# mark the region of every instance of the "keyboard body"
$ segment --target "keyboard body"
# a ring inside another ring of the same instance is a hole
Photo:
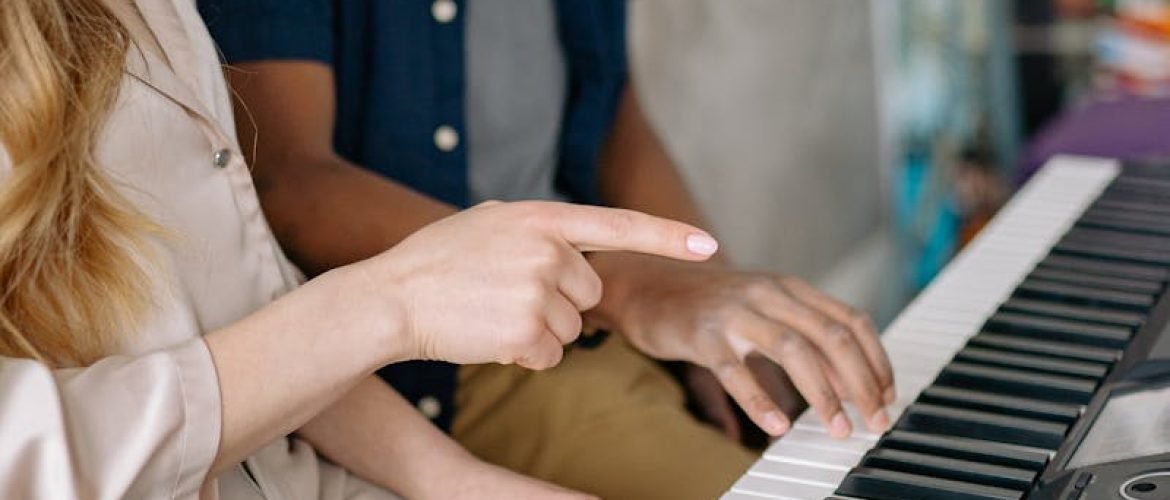
[[[1163,292],[1170,277],[1170,166],[1124,165],[1105,159],[1059,157],[1039,172],[988,225],[883,332],[882,339],[894,366],[899,400],[890,408],[895,428],[881,435],[860,430],[846,440],[831,439],[813,411],[800,416],[789,433],[771,445],[760,460],[725,493],[724,500],[781,499],[965,500],[1114,498],[1140,500],[1170,498],[1170,389],[1163,388],[1170,379],[1170,301]]]

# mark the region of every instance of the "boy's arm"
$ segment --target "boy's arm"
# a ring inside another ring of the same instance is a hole
[[[796,279],[771,274],[733,270],[718,258],[703,264],[676,263],[627,253],[591,256],[591,261],[606,286],[602,303],[588,314],[589,324],[621,331],[638,348],[656,358],[686,360],[709,370],[691,370],[692,389],[709,416],[732,435],[739,434],[724,389],[762,429],[776,435],[790,425],[775,403],[786,396],[777,392],[786,388],[780,365],[834,435],[847,435],[852,427],[842,412],[841,401],[852,401],[868,420],[858,423],[875,430],[884,430],[890,422],[882,407],[894,401],[893,380],[889,362],[867,317]],[[602,199],[609,204],[704,226],[703,217],[685,182],[643,114],[634,86],[628,84],[602,155],[599,182]]]
[[[335,89],[332,70],[323,63],[309,61],[267,61],[236,64],[226,75],[235,94],[235,113],[241,148],[247,153],[262,206],[279,242],[296,264],[312,275],[380,253],[429,223],[454,213],[454,208],[350,163],[336,154],[332,142],[335,113]]]
[[[841,399],[854,401],[875,430],[889,425],[881,406],[894,400],[888,362],[867,319],[798,281],[765,274],[738,273],[725,268],[680,264],[626,254],[591,259],[606,287],[602,304],[589,314],[588,322],[618,329],[643,351],[657,358],[686,360],[709,369],[758,426],[775,435],[784,432],[790,424],[743,360],[748,353],[761,353],[785,368],[795,384],[837,436],[848,434],[851,427],[841,410]],[[243,151],[253,151],[254,176],[264,211],[284,249],[306,272],[313,274],[381,252],[423,226],[453,212],[452,208],[348,163],[337,156],[332,146],[335,94],[331,68],[318,62],[269,61],[239,64],[227,77],[240,98],[236,115]],[[614,205],[699,223],[700,214],[677,171],[643,116],[635,94],[627,88],[605,151],[599,181],[604,199]]]

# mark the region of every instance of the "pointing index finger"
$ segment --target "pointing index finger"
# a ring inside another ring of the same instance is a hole
[[[691,261],[705,261],[718,250],[718,243],[709,233],[690,225],[630,210],[578,205],[561,204],[554,214],[554,223],[563,239],[580,251],[629,251]]]

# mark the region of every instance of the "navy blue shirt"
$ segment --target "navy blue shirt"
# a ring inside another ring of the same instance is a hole
[[[442,23],[433,18],[431,0],[198,0],[200,11],[228,63],[268,60],[312,60],[331,65],[335,76],[337,113],[333,139],[336,151],[348,160],[458,207],[467,206],[469,198],[466,140],[447,152],[435,146],[434,132],[441,125],[452,126],[464,138],[475,131],[465,130],[464,27],[462,14]],[[625,0],[555,0],[559,38],[566,62],[567,85],[555,188],[579,203],[597,203],[597,160],[601,146],[610,129],[627,75]],[[378,373],[414,403],[427,396],[437,398],[443,411],[434,420],[441,428],[450,429],[457,369],[446,363],[412,362],[389,366]],[[455,0],[458,12],[464,12],[466,0]]]

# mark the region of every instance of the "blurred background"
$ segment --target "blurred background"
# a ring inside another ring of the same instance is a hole
[[[799,275],[872,313],[883,325],[954,256],[1022,182],[1052,155],[1066,153],[1134,159],[1170,158],[1170,0],[632,0],[629,27],[633,76],[652,121],[684,171],[733,260],[742,266]]]

